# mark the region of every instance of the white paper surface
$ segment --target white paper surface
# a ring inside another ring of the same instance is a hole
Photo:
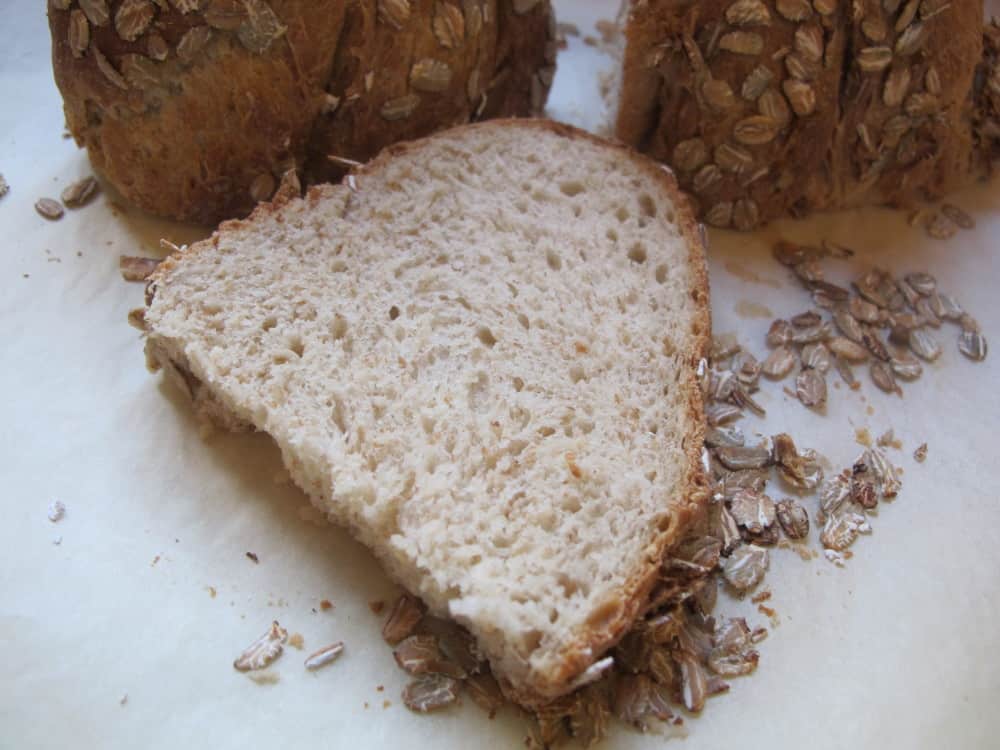
[[[304,496],[290,485],[277,483],[281,460],[266,437],[220,435],[204,440],[185,402],[144,369],[140,336],[124,322],[129,309],[141,305],[143,285],[123,283],[117,271],[118,254],[158,255],[159,236],[181,244],[204,235],[204,230],[158,221],[124,207],[109,193],[53,224],[36,215],[31,205],[90,171],[84,155],[62,136],[61,104],[49,69],[49,37],[40,3],[7,6],[0,37],[0,168],[12,190],[0,203],[0,282],[2,519],[0,523],[0,636],[5,662],[0,683],[1,748],[494,747],[523,747],[524,727],[510,708],[491,721],[470,701],[439,716],[413,716],[398,699],[403,683],[368,601],[392,601],[394,590],[366,551],[338,529],[303,520]],[[900,499],[883,507],[845,570],[777,549],[766,584],[782,622],[761,646],[761,668],[687,723],[688,738],[673,745],[694,748],[989,748],[998,746],[1000,692],[1000,507],[996,445],[998,353],[975,365],[958,354],[950,327],[940,337],[946,352],[901,399],[878,392],[866,379],[859,393],[833,386],[827,415],[811,414],[770,382],[759,393],[768,418],[744,422],[768,434],[788,430],[803,447],[816,447],[839,468],[855,458],[854,428],[894,429],[906,448],[889,454],[905,471]],[[838,266],[845,276],[873,263],[897,272],[927,269],[980,320],[988,338],[1000,333],[998,309],[1000,194],[995,184],[956,196],[954,201],[975,215],[979,228],[946,243],[928,240],[891,211],[873,210],[781,223],[752,236],[713,233],[711,277],[716,332],[734,331],[759,355],[769,319],[738,316],[741,300],[765,305],[777,316],[806,310],[810,299],[768,255],[774,238],[833,239],[858,249],[858,261]],[[573,37],[562,59],[551,108],[555,115],[593,127],[600,119],[593,73],[610,63]],[[274,667],[279,683],[261,686],[231,668],[232,660],[274,620],[305,637],[305,651],[288,647]],[[564,1],[556,7],[587,34],[596,17],[612,17],[617,3]],[[347,644],[340,661],[314,674],[301,668],[306,654],[337,639]],[[659,748],[665,740],[617,727],[609,746]],[[49,522],[46,508],[56,498],[67,505],[64,520]],[[927,462],[917,466],[910,454],[924,440],[930,445]],[[747,603],[719,605],[723,612],[745,611],[766,625]]]

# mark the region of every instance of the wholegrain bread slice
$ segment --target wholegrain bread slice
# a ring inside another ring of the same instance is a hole
[[[373,550],[391,576],[423,600],[434,614],[453,618],[471,631],[510,696],[529,706],[570,691],[578,677],[624,634],[646,605],[664,554],[706,498],[700,460],[704,426],[697,372],[709,335],[708,291],[702,240],[670,173],[643,157],[572,128],[543,121],[499,121],[459,128],[389,150],[344,181],[260,206],[248,220],[224,223],[212,237],[164,261],[149,283],[145,320],[148,361],[173,376],[204,414],[232,429],[252,428],[272,435],[294,480],[333,521],[344,525]]]

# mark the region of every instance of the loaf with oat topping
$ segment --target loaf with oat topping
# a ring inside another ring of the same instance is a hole
[[[983,52],[983,3],[979,0],[678,0],[631,0],[623,14],[626,40],[616,130],[620,139],[673,166],[684,188],[693,194],[701,217],[711,225],[747,230],[778,217],[867,204],[907,205],[919,200],[936,198],[989,172],[996,146],[997,119],[987,113],[991,64]]]
[[[157,215],[206,223],[247,214],[257,202],[271,197],[280,176],[293,167],[312,183],[342,175],[342,162],[330,162],[328,155],[364,162],[389,144],[478,118],[539,115],[544,105],[555,64],[554,20],[547,0],[49,0],[54,75],[63,97],[68,129],[89,154],[95,168],[131,202]]]

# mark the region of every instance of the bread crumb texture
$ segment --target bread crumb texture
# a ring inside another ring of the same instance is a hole
[[[225,223],[213,238],[164,263],[154,278],[147,347],[153,361],[185,372],[183,379],[204,410],[273,435],[291,475],[318,507],[372,548],[395,578],[425,601],[433,613],[452,617],[473,631],[497,671],[515,687],[540,687],[575,653],[583,668],[600,654],[587,652],[587,634],[624,609],[623,599],[635,595],[637,573],[656,566],[666,532],[673,532],[694,479],[691,438],[700,446],[701,410],[694,372],[707,331],[707,299],[701,246],[689,235],[686,207],[666,176],[637,156],[558,126],[507,123],[468,127],[393,150],[356,174],[355,187],[321,186],[279,207],[263,206],[247,221]]]

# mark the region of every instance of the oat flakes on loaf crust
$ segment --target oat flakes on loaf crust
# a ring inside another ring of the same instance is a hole
[[[373,549],[391,576],[429,605],[432,614],[454,618],[474,634],[508,695],[524,705],[540,705],[574,688],[574,680],[620,638],[645,609],[665,552],[708,499],[701,463],[704,420],[697,370],[707,348],[710,327],[707,280],[701,235],[669,172],[629,150],[563,125],[540,121],[492,121],[390,148],[354,173],[350,185],[316,186],[300,198],[262,205],[245,221],[226,222],[214,236],[165,261],[152,277],[145,320],[149,360],[167,369],[213,415],[272,434],[294,479],[326,513]]]
[[[997,121],[977,115],[989,110],[989,87],[983,84],[983,3],[979,0],[646,0],[630,0],[624,22],[626,42],[616,131],[619,138],[675,168],[682,187],[695,195],[699,216],[714,226],[746,230],[777,217],[870,204],[904,205],[935,198],[988,174],[995,156]]]
[[[208,223],[247,214],[289,168],[299,168],[318,181],[340,176],[328,154],[364,162],[388,144],[480,118],[540,114],[551,82],[555,60],[554,22],[548,0],[202,0],[184,3],[120,0],[82,4],[49,1],[54,77],[63,97],[67,125],[78,143],[86,148],[95,168],[129,200],[147,211],[172,218]]]

